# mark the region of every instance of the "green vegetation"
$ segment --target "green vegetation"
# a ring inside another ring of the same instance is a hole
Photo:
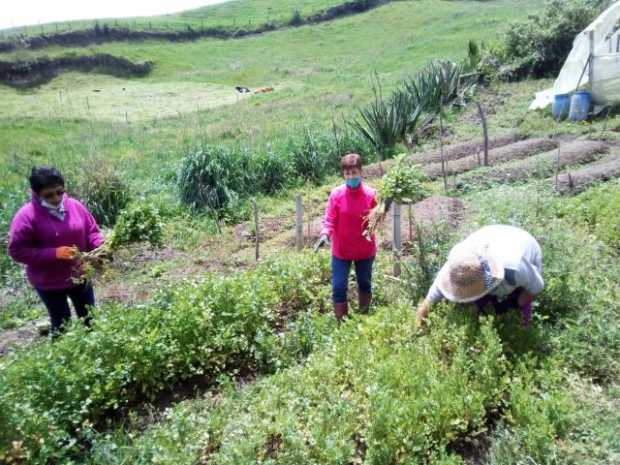
[[[617,250],[620,246],[620,219],[615,213],[620,206],[620,184],[614,183],[606,184],[595,187],[569,201],[565,207],[566,212],[574,218],[587,224],[593,235]]]
[[[312,223],[323,211],[328,193],[336,181],[340,154],[360,152],[366,164],[381,158],[379,147],[348,124],[373,98],[373,76],[387,96],[397,89],[415,94],[426,83],[415,79],[428,62],[464,63],[465,69],[492,69],[491,55],[507,24],[543,10],[537,0],[448,1],[420,0],[395,2],[322,25],[294,27],[235,41],[201,40],[180,44],[156,41],[95,45],[87,53],[110,53],[138,62],[154,61],[153,73],[137,80],[69,72],[36,89],[20,91],[0,86],[0,149],[0,240],[4,241],[13,213],[28,199],[26,176],[33,164],[55,164],[65,173],[69,192],[76,192],[125,243],[149,241],[162,248],[137,245],[119,249],[111,268],[97,279],[98,306],[91,331],[75,323],[59,340],[34,342],[0,359],[0,461],[11,463],[171,464],[304,463],[553,465],[578,464],[606,465],[618,460],[620,350],[617,183],[599,187],[571,200],[555,196],[547,183],[535,181],[519,186],[472,186],[462,197],[467,217],[458,229],[415,223],[420,232],[404,251],[401,278],[391,278],[392,258],[381,249],[375,266],[373,311],[337,325],[331,312],[328,254],[288,253],[294,229],[294,192],[303,193],[305,222]],[[482,318],[465,306],[442,305],[430,317],[428,330],[415,330],[413,311],[453,244],[478,226],[492,223],[516,224],[530,231],[543,245],[545,290],[535,304],[532,329],[523,329],[516,314]],[[549,86],[550,80],[510,83],[492,82],[475,95],[486,111],[491,136],[516,130],[527,135],[589,136],[606,141],[619,140],[617,116],[578,125],[553,121],[547,113],[526,113],[533,91]],[[152,19],[152,27],[246,27],[274,20],[292,24],[337,1],[301,0],[283,6],[275,0],[239,0],[190,13]],[[41,314],[41,307],[14,264],[1,254],[0,328],[14,327]],[[441,113],[440,136],[451,141],[481,137],[478,112],[471,104],[455,112],[445,104],[463,95],[448,91],[424,117]],[[440,183],[426,183],[416,170],[397,165],[396,176],[385,178],[379,190],[386,199],[443,192]],[[429,119],[417,137],[397,137],[392,152],[438,145],[437,124]],[[255,264],[252,240],[257,234],[247,220],[249,199],[257,200],[261,224],[261,262]],[[2,54],[2,59],[60,56],[77,49],[57,47]],[[275,90],[243,97],[233,89],[236,85]],[[457,66],[440,70],[449,90],[456,75]]]
[[[90,161],[85,165],[80,175],[78,185],[74,188],[76,197],[79,198],[93,215],[100,226],[111,227],[115,224],[117,218],[121,211],[128,205],[131,200],[131,194],[128,186],[126,182],[117,171],[113,171],[105,161],[88,160]]]
[[[555,77],[560,70],[572,47],[575,36],[586,28],[602,11],[612,3],[608,0],[547,0],[545,10],[537,15],[533,15],[526,21],[514,23],[508,30],[504,43],[496,52],[499,56],[501,61],[505,62],[506,68],[501,71],[502,75],[510,79],[519,79],[527,77]]]
[[[172,388],[175,382],[197,375],[215,378],[221,373],[268,371],[294,360],[297,352],[304,352],[304,347],[288,347],[277,333],[278,309],[290,316],[321,306],[326,294],[320,291],[328,279],[327,261],[309,255],[304,257],[282,258],[265,264],[256,270],[229,277],[205,276],[195,283],[162,293],[153,305],[129,310],[123,307],[108,307],[96,312],[96,322],[92,330],[87,332],[79,324],[58,342],[43,344],[0,361],[0,400],[1,410],[0,443],[6,459],[24,453],[30,462],[41,463],[79,452],[85,445],[81,442],[93,433],[92,427],[110,410],[125,405],[140,393],[148,397],[162,390]],[[19,447],[11,446],[13,441],[21,442]]]
[[[620,451],[613,440],[620,420],[616,411],[619,399],[615,381],[620,373],[617,327],[609,327],[618,317],[618,291],[614,284],[620,268],[598,241],[584,241],[588,233],[557,215],[561,200],[544,190],[530,187],[502,188],[472,196],[483,206],[468,228],[494,220],[526,227],[542,240],[547,288],[536,312],[536,327],[528,331],[520,327],[517,315],[478,319],[474,312],[446,305],[432,315],[430,331],[419,333],[414,329],[413,308],[399,287],[394,295],[398,302],[382,308],[368,318],[347,322],[308,357],[305,363],[288,367],[243,389],[223,380],[219,393],[179,404],[166,412],[162,421],[140,432],[131,421],[111,433],[95,435],[90,463],[109,464],[153,462],[189,464],[199,461],[218,464],[260,462],[284,464],[305,463],[405,463],[462,464],[461,452],[491,440],[488,456],[483,450],[477,458],[496,465],[535,463],[611,463]],[[587,333],[589,356],[581,352]],[[590,407],[607,418],[587,413]],[[548,208],[540,209],[541,199]]]

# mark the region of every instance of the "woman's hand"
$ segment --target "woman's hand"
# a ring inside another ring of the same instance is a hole
[[[77,247],[62,246],[55,249],[55,253],[56,259],[65,261],[69,261],[74,260],[78,252]]]
[[[424,323],[430,309],[431,305],[430,300],[424,299],[418,307],[416,314],[416,328],[420,328]]]
[[[326,234],[322,234],[315,244],[314,246],[314,250],[315,252],[321,247],[325,245],[330,245],[329,238]]]

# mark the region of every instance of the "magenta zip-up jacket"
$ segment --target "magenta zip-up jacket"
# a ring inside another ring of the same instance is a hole
[[[367,223],[366,218],[372,208],[377,206],[375,190],[362,183],[356,188],[351,188],[344,184],[332,190],[329,198],[323,223],[322,234],[327,234],[332,242],[332,254],[337,258],[345,260],[364,260],[375,256],[377,251],[376,240],[374,235],[369,242],[363,235]]]
[[[11,223],[8,250],[10,256],[16,261],[25,265],[28,279],[37,290],[55,290],[76,287],[72,279],[79,277],[79,272],[74,261],[57,260],[55,249],[62,246],[75,246],[81,251],[87,252],[95,249],[104,242],[95,219],[82,203],[65,195],[64,200],[65,215],[63,220],[55,217],[33,196],[32,200],[20,208]]]

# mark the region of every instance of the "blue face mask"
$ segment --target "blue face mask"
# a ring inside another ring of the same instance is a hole
[[[346,180],[346,185],[351,188],[355,189],[355,188],[359,187],[359,186],[361,182],[361,177],[357,176],[359,177],[351,178]]]

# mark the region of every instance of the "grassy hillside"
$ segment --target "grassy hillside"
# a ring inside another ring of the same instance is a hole
[[[297,0],[293,1],[271,0],[233,0],[224,3],[202,7],[177,13],[158,16],[96,20],[101,25],[120,26],[146,30],[150,28],[163,29],[184,29],[188,26],[196,29],[204,27],[239,27],[255,25],[271,21],[285,24],[297,10],[302,16],[307,16],[320,10],[342,3],[337,0]],[[13,28],[0,32],[7,37],[16,34],[22,34],[31,35],[41,33],[51,33],[89,28],[95,24],[95,20],[83,20],[58,23],[53,23],[36,26]]]
[[[178,136],[179,125],[189,132],[188,118],[210,135],[234,134],[236,140],[251,143],[268,140],[276,134],[284,134],[297,123],[313,121],[327,124],[334,115],[353,113],[356,105],[364,104],[371,95],[369,83],[372,73],[376,71],[387,88],[414,71],[433,57],[459,58],[465,55],[465,44],[468,39],[491,40],[507,21],[520,15],[513,0],[502,1],[477,3],[474,10],[470,1],[452,2],[415,1],[393,3],[367,13],[318,26],[281,31],[247,39],[228,41],[209,40],[180,44],[161,43],[111,44],[88,49],[121,55],[136,61],[155,61],[155,71],[147,78],[126,80],[103,76],[78,78],[74,75],[65,75],[38,89],[20,92],[0,86],[0,97],[6,110],[2,118],[3,131],[15,132],[14,118],[33,117],[54,134],[53,126],[67,120],[83,129],[104,131],[111,127],[109,121],[124,122],[127,111],[129,121],[143,121],[147,129],[156,133],[140,149],[147,153],[155,147],[178,149],[169,143]],[[231,106],[225,104],[237,101],[234,85],[252,87],[273,86],[276,92],[253,97]],[[17,133],[1,139],[11,146],[11,151],[20,153],[20,138]],[[63,146],[83,143],[83,139],[71,140],[74,132],[62,130]],[[68,50],[57,48],[28,54],[62,55]],[[37,129],[28,132],[27,139],[36,146],[37,135]],[[218,105],[223,107],[207,112],[199,110]],[[0,156],[6,157],[8,146],[0,148]],[[44,137],[48,145],[57,143],[56,139]],[[538,3],[532,0],[528,5],[533,7]],[[32,148],[45,153],[48,149]]]

